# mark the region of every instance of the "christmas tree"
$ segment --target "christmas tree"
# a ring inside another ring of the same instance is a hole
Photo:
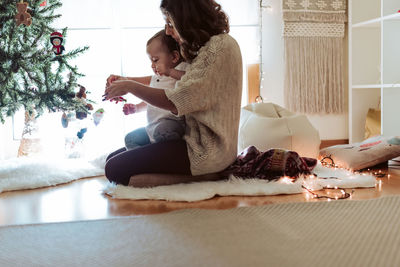
[[[72,66],[68,61],[84,52],[88,47],[64,50],[62,43],[67,34],[67,28],[56,30],[51,26],[55,20],[62,15],[54,13],[63,4],[58,0],[52,0],[47,2],[42,0],[19,1],[11,0],[1,0],[0,5],[0,120],[4,123],[5,117],[13,115],[17,110],[24,108],[30,114],[40,115],[45,111],[74,111],[87,112],[86,104],[74,96],[78,88],[77,79],[83,76],[78,70],[76,66]],[[55,43],[53,38],[57,39]]]

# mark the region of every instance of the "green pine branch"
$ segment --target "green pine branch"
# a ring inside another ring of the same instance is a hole
[[[32,18],[32,24],[28,26],[23,25],[17,26],[15,19],[17,12],[16,5],[18,1],[12,0],[1,0],[0,5],[0,121],[4,122],[5,117],[12,115],[21,108],[39,115],[46,111],[58,111],[87,110],[83,103],[75,98],[75,94],[78,90],[77,78],[84,76],[76,66],[71,65],[70,60],[79,56],[86,51],[89,47],[77,48],[72,48],[57,57],[53,52],[49,34],[57,30],[52,27],[53,22],[61,16],[55,12],[62,4],[60,0],[47,1],[47,6],[41,7],[42,0],[23,0],[29,4],[28,10]],[[66,39],[69,30],[65,28],[60,31]]]

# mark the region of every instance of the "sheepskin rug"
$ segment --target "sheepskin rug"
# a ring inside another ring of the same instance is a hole
[[[91,160],[83,159],[84,158],[73,159],[34,157],[28,157],[14,158],[0,161],[0,192],[43,187],[52,186],[69,182],[82,178],[104,175],[104,155],[100,158]]]
[[[376,182],[376,177],[370,174],[353,173],[343,169],[335,169],[324,167],[319,163],[314,170],[317,177],[311,176],[301,177],[294,182],[290,179],[283,177],[277,181],[271,182],[259,179],[242,179],[238,177],[231,176],[229,180],[211,181],[144,188],[137,188],[109,183],[102,192],[114,198],[127,199],[148,199],[191,202],[209,199],[215,196],[253,196],[287,194],[296,194],[305,191],[304,186],[312,190],[317,190],[327,187],[353,188],[374,187]],[[104,175],[104,169],[105,155],[92,160],[83,159],[35,158],[17,158],[0,161],[0,192],[52,186],[70,182],[78,179]]]
[[[241,179],[237,177],[231,176],[229,180],[200,182],[162,186],[147,188],[136,188],[129,186],[118,185],[109,183],[103,191],[114,198],[125,199],[147,199],[191,202],[209,199],[215,196],[256,196],[265,195],[294,194],[301,193],[306,190],[305,187],[311,190],[319,190],[325,187],[356,188],[374,187],[376,182],[376,177],[370,174],[355,173],[342,169],[336,169],[325,167],[319,163],[314,170],[317,177],[313,176],[301,177],[294,182],[291,179],[283,177],[277,181],[270,182],[266,180],[256,179]]]

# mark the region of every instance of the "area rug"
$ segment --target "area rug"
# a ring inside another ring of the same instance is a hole
[[[378,199],[357,201],[352,200],[325,202],[275,204],[263,206],[243,207],[226,210],[212,210],[190,209],[155,215],[116,218],[104,220],[0,227],[0,266],[161,266],[165,267],[204,266],[234,267],[239,266],[385,266],[400,266],[400,256],[398,252],[400,241],[400,196],[392,196]]]
[[[70,182],[77,179],[88,177],[104,175],[104,160],[102,157],[90,160],[86,159],[71,159],[49,158],[35,158],[24,157],[20,158],[16,158],[0,161],[0,192],[26,189],[30,189],[55,185]]]
[[[244,196],[276,195],[281,194],[294,194],[301,193],[306,190],[304,187],[313,190],[319,190],[325,187],[355,188],[370,187],[374,187],[376,182],[375,176],[368,174],[355,173],[342,169],[336,169],[325,167],[319,163],[314,170],[317,177],[309,176],[305,177],[301,177],[294,182],[287,178],[283,177],[279,181],[271,182],[260,179],[242,179],[231,176],[229,180],[188,183],[147,188],[137,188],[130,186],[117,185],[109,183],[104,189],[104,193],[114,198],[125,199],[148,199],[191,202],[209,199],[215,196],[233,196],[237,195]]]

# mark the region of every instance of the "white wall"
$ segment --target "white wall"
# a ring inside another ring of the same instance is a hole
[[[281,4],[282,0],[265,0],[265,4],[270,5],[272,9],[263,11],[263,23],[262,27],[263,31],[263,42],[262,48],[264,78],[262,82],[263,87],[261,90],[261,94],[265,102],[273,102],[284,107],[284,94],[283,90],[284,86],[284,43],[282,35],[282,29],[283,25],[282,16],[282,8]],[[313,125],[318,129],[322,140],[344,139],[348,139],[348,113],[338,115],[307,115]],[[345,68],[347,71],[347,65],[345,62]]]

